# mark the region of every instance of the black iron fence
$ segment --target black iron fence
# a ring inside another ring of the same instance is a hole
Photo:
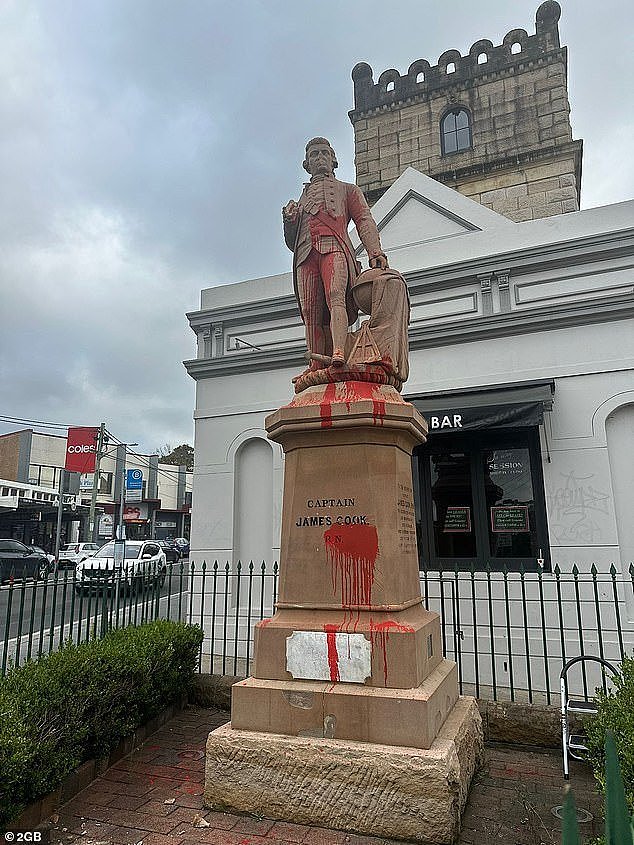
[[[553,573],[461,570],[421,572],[421,594],[425,605],[440,615],[443,654],[457,663],[461,692],[485,698],[551,703],[557,701],[561,668],[569,658],[590,653],[615,663],[634,650],[634,564],[624,574],[612,566],[604,572],[593,566],[585,572],[574,566],[567,572],[555,566]],[[89,566],[81,580],[74,571],[56,572],[40,581],[11,580],[0,588],[0,672],[58,648],[64,641],[78,642],[103,635],[110,629],[163,617],[200,624],[205,634],[199,660],[199,671],[248,676],[252,664],[254,624],[272,615],[277,596],[278,564],[177,563],[132,579],[125,571],[91,574]],[[604,680],[582,664],[577,678],[570,678],[572,690],[587,697]]]

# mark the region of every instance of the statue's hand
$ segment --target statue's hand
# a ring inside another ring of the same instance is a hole
[[[369,258],[369,264],[370,268],[377,268],[383,270],[388,269],[388,259],[384,253],[381,253]]]
[[[282,211],[284,219],[291,221],[296,220],[299,214],[299,205],[294,200],[290,200],[284,207]]]

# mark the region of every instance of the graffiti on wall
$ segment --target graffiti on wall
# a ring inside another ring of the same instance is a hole
[[[560,486],[550,486],[547,491],[547,503],[551,535],[558,543],[570,545],[591,544],[599,544],[606,539],[602,536],[605,532],[606,521],[603,517],[611,512],[611,496],[594,484],[595,474],[579,475],[574,469],[567,473],[559,473]]]

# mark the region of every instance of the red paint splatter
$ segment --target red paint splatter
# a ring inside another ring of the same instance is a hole
[[[383,425],[386,411],[386,402],[378,387],[372,383],[362,382],[345,382],[343,386],[347,409],[350,410],[351,403],[356,401],[371,400],[373,404],[373,410],[374,424]]]
[[[331,568],[334,593],[340,592],[343,608],[366,606],[370,606],[376,559],[378,555],[378,538],[376,526],[357,524],[332,526],[324,534],[324,540]]]
[[[400,394],[394,391],[383,392],[383,384],[365,380],[347,380],[341,381],[342,370],[329,372],[329,382],[326,386],[327,398],[325,393],[320,394],[303,391],[296,395],[286,407],[304,407],[343,403],[349,408],[351,403],[364,400],[379,401],[387,405],[400,405],[407,404]],[[325,408],[327,416],[331,416],[329,409]]]
[[[197,796],[201,794],[199,786],[194,783],[189,783],[185,782],[180,784],[177,788],[178,791],[184,792],[191,796]]]
[[[384,682],[387,686],[388,671],[387,652],[387,642],[389,638],[390,631],[396,631],[408,633],[414,633],[413,627],[400,624],[392,620],[387,620],[383,622],[375,623],[370,618],[370,637],[373,652],[376,644],[381,648],[383,656]]]
[[[340,680],[339,665],[339,658],[336,641],[336,634],[338,631],[338,625],[327,624],[323,626],[327,636],[327,656],[331,681],[336,683]]]
[[[271,623],[272,619],[273,618],[267,618],[261,620],[257,622],[255,627],[261,628],[265,627]]]
[[[335,399],[336,383],[331,383],[326,386],[320,406],[321,428],[328,428],[332,427],[332,403]]]

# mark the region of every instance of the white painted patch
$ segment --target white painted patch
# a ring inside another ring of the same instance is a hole
[[[371,642],[361,633],[346,633],[338,632],[331,634],[315,631],[295,631],[286,641],[286,669],[295,679],[331,681],[337,679],[342,682],[363,683],[371,674]],[[330,636],[330,661],[328,639]]]

